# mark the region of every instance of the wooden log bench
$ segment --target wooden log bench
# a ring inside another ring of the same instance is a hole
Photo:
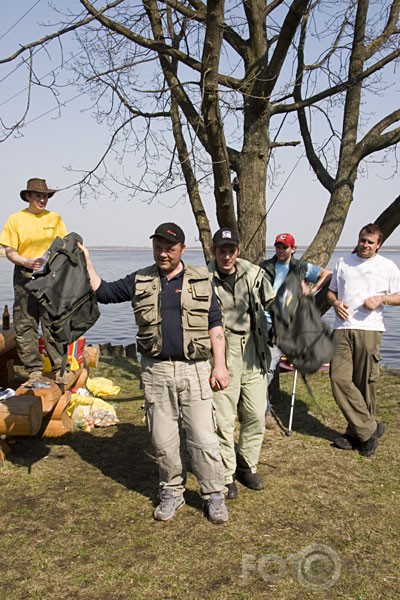
[[[73,422],[68,417],[66,410],[71,397],[70,389],[76,387],[85,387],[89,372],[87,368],[83,367],[75,371],[71,371],[68,375],[68,382],[61,387],[52,380],[44,376],[40,381],[46,383],[47,387],[30,387],[23,384],[17,388],[16,395],[0,403],[0,435],[13,436],[31,436],[60,437],[73,429]]]

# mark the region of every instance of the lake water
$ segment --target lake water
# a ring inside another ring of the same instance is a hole
[[[121,344],[125,346],[135,341],[136,329],[130,302],[112,305],[100,305],[101,316],[96,324],[86,334],[86,339],[88,343],[96,344],[109,342],[114,345]],[[99,273],[104,279],[112,281],[153,262],[151,249],[123,248],[114,248],[94,248],[90,250],[93,261]],[[385,321],[386,331],[383,336],[382,349],[383,362],[386,366],[396,369],[400,368],[400,359],[398,350],[400,338],[400,307],[385,307]],[[5,258],[0,256],[0,309],[7,303],[12,308],[13,300],[12,279],[13,265]],[[185,250],[185,262],[197,265],[204,265],[204,258],[201,250]],[[388,257],[400,267],[400,249],[380,251],[381,255]],[[348,250],[339,250],[334,252],[328,267],[332,268],[337,261]],[[329,309],[324,318],[330,325],[333,321],[333,311]],[[272,255],[272,249],[267,255]]]

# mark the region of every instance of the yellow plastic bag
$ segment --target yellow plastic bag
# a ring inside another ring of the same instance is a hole
[[[91,378],[89,377],[86,383],[86,388],[95,396],[105,397],[118,395],[121,387],[114,385],[112,381],[106,378],[98,377]]]
[[[68,416],[76,420],[80,420],[81,416],[88,414],[93,404],[94,398],[90,396],[86,395],[82,395],[74,392],[71,396],[70,401],[68,405],[67,412]]]
[[[116,412],[113,406],[109,403],[99,398],[94,397],[96,398],[92,398],[93,401],[91,410],[93,411],[98,410],[103,410],[113,414],[115,416],[116,416]]]

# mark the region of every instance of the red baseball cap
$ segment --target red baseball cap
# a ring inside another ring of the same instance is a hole
[[[294,237],[291,234],[287,233],[280,233],[282,234],[278,234],[275,240],[274,245],[278,243],[280,243],[287,247],[292,247],[296,246]]]

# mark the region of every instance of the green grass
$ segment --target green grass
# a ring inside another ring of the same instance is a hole
[[[398,579],[399,531],[398,527],[399,469],[399,373],[383,370],[379,384],[378,417],[388,425],[375,456],[367,460],[355,452],[344,452],[332,448],[332,440],[346,425],[331,396],[327,372],[309,378],[318,406],[310,399],[302,381],[298,381],[292,435],[286,436],[293,374],[281,375],[281,399],[272,406],[279,425],[266,433],[258,470],[267,483],[265,489],[256,493],[239,486],[239,499],[229,503],[230,519],[224,526],[211,525],[202,514],[197,481],[189,471],[185,505],[170,523],[154,522],[152,511],[157,492],[158,474],[141,408],[143,399],[138,382],[139,365],[125,358],[102,358],[98,369],[91,374],[108,377],[122,389],[114,400],[121,423],[117,426],[88,433],[77,431],[57,439],[18,438],[0,471],[1,559],[0,591],[3,598],[107,600],[161,598],[226,598],[325,599],[368,600],[372,598],[399,598]],[[333,588],[322,589],[334,574],[338,576]],[[328,559],[320,560],[312,551],[328,551]]]

